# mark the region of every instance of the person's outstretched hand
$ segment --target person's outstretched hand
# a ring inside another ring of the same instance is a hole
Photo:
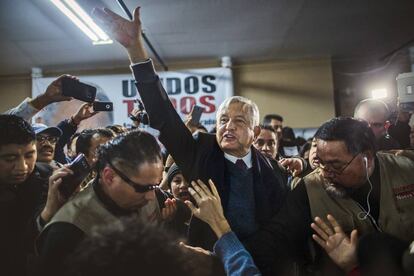
[[[133,20],[131,21],[124,18],[106,8],[95,8],[92,12],[94,16],[109,34],[110,36],[124,46],[128,53],[131,63],[137,63],[146,60],[148,56],[143,45],[142,36],[140,14],[140,7],[137,7],[134,11]]]
[[[319,235],[312,235],[312,237],[326,252],[333,261],[340,267],[344,270],[348,272],[352,270],[357,265],[356,246],[357,248],[358,239],[357,230],[353,230],[351,233],[350,238],[344,233],[341,227],[336,220],[332,215],[326,215],[329,223],[325,223],[321,218],[317,217],[315,219],[315,223],[312,223],[311,226],[315,231]]]
[[[198,182],[192,181],[192,187],[189,187],[189,191],[192,196],[198,205],[197,209],[192,202],[187,200],[185,202],[192,211],[195,216],[200,219],[209,224],[212,229],[216,234],[218,238],[227,233],[231,231],[230,227],[227,221],[224,216],[220,197],[214,184],[212,180],[209,180],[209,182],[212,192],[209,189],[201,180],[196,180]]]

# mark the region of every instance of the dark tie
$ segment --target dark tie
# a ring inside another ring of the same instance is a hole
[[[236,163],[235,164],[239,169],[243,170],[247,170],[247,166],[243,160],[241,159],[237,159]]]

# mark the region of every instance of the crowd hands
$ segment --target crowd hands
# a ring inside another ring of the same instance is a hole
[[[145,65],[151,63],[142,41],[140,11],[138,7],[131,22],[107,9],[94,9],[94,16],[127,51],[140,95],[147,109],[143,110],[141,102],[130,114],[133,128],[116,125],[79,130],[81,123],[98,114],[91,103],[81,103],[75,113],[55,126],[27,123],[41,110],[53,103],[74,100],[62,94],[62,78],[78,79],[69,75],[60,76],[50,84],[44,93],[33,99],[28,99],[0,116],[1,128],[7,130],[0,144],[1,216],[6,225],[0,235],[10,254],[5,260],[4,275],[63,275],[65,271],[79,275],[121,275],[135,268],[135,262],[147,254],[157,256],[144,264],[141,269],[144,274],[203,275],[293,275],[293,270],[275,266],[291,264],[301,271],[310,271],[292,258],[316,250],[319,254],[307,261],[317,265],[322,254],[328,256],[334,268],[328,275],[373,275],[381,269],[391,275],[408,275],[413,272],[412,242],[414,238],[412,214],[407,224],[397,225],[406,212],[413,213],[414,205],[411,188],[403,179],[414,179],[414,157],[409,149],[414,147],[413,132],[407,128],[411,113],[398,112],[397,123],[389,124],[389,110],[383,102],[372,100],[362,101],[355,109],[354,118],[335,118],[322,125],[311,139],[297,138],[291,128],[283,126],[284,118],[276,114],[267,115],[259,126],[257,105],[242,97],[230,97],[217,109],[217,126],[211,133],[189,116],[184,122],[176,121],[160,87],[153,77],[154,87],[140,88],[141,76],[156,75]],[[78,176],[81,169],[72,163],[79,154],[83,156],[88,171],[81,180]],[[161,131],[160,141],[139,128],[143,122]],[[396,210],[386,203],[405,199],[404,207]],[[370,246],[378,249],[371,259],[364,256]],[[401,191],[398,195],[382,193],[387,189]],[[315,274],[325,270],[316,265]],[[37,260],[33,263],[27,263],[28,256]],[[375,266],[375,260],[386,260]],[[381,172],[379,166],[391,171]],[[5,210],[20,205],[11,212]],[[61,192],[68,187],[70,194]],[[160,143],[167,149],[162,153]],[[389,180],[391,187],[384,186]],[[402,176],[392,178],[397,173]]]

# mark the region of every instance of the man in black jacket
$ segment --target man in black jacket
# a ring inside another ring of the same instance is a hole
[[[40,164],[36,165],[36,149],[35,134],[30,124],[25,121],[21,118],[13,115],[0,115],[0,129],[5,130],[0,137],[0,220],[3,224],[0,228],[0,240],[2,255],[0,259],[2,275],[23,275],[26,268],[26,257],[33,247],[34,238],[38,232],[38,227],[36,218],[40,211],[46,199],[48,188],[48,178],[52,170],[47,164]]]
[[[267,158],[252,146],[254,139],[260,132],[259,123],[259,112],[256,104],[244,97],[232,97],[225,100],[217,110],[217,131],[216,136],[209,134],[199,133],[197,137],[193,137],[186,127],[173,107],[157,76],[144,48],[141,36],[141,25],[139,15],[139,7],[134,12],[134,21],[128,21],[107,9],[94,11],[95,16],[104,24],[111,33],[112,37],[120,42],[127,50],[131,63],[137,87],[149,116],[150,126],[160,131],[160,139],[182,171],[185,178],[189,180],[202,179],[206,184],[208,179],[212,179],[216,185],[222,201],[224,212],[232,228],[242,242],[249,237],[254,236],[260,226],[266,223],[279,209],[284,200],[287,190],[281,171],[277,168],[273,168]],[[215,236],[207,225],[193,218],[190,228],[190,242],[195,245],[210,249],[215,241]]]

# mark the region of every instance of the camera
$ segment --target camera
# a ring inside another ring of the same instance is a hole
[[[407,112],[414,112],[414,72],[409,72],[411,73],[403,73],[398,75],[396,79],[397,81],[398,95],[400,107],[401,110]]]
[[[62,94],[65,96],[69,96],[82,101],[87,102],[94,102],[96,96],[97,90],[95,87],[88,85],[77,80],[76,80],[69,78],[63,78],[62,81]]]
[[[143,124],[146,125],[150,124],[149,123],[149,120],[148,115],[141,100],[137,99],[135,99],[134,102],[138,104],[138,107],[139,113],[135,116],[131,114],[129,114],[129,118],[133,121],[138,121]]]
[[[73,172],[73,174],[62,177],[62,182],[59,187],[59,190],[64,197],[69,198],[73,194],[83,181],[88,175],[90,173],[91,169],[88,163],[84,154],[80,154],[70,163],[69,167]]]
[[[97,101],[93,102],[93,107],[94,111],[104,111],[108,112],[113,111],[113,103],[111,102],[102,102]]]

